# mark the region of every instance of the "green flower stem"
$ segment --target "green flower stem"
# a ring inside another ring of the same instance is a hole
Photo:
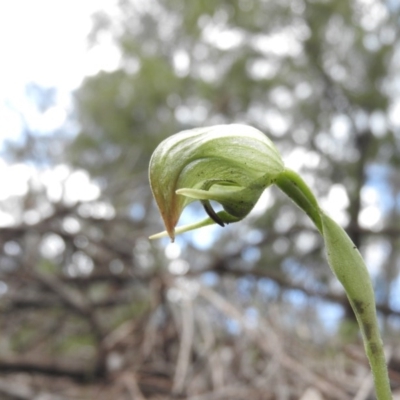
[[[369,360],[374,379],[376,394],[378,400],[388,400],[392,399],[383,345],[379,330],[375,305],[375,298],[373,289],[369,274],[361,255],[354,244],[344,230],[334,221],[329,217],[322,213],[321,218],[323,226],[323,235],[327,252],[327,258],[332,270],[344,287],[349,300],[354,312],[361,331],[366,353]]]
[[[320,209],[316,199],[312,192],[302,178],[295,172],[289,169],[286,169],[275,178],[275,184],[297,204],[309,216],[321,234],[322,234],[322,224],[320,214]]]
[[[371,368],[374,379],[377,400],[388,400],[392,399],[382,340],[380,335],[375,306],[375,297],[369,274],[361,255],[354,244],[344,230],[334,221],[321,211],[313,194],[303,179],[293,171],[285,169],[276,179],[275,183],[285,193],[302,209],[307,213],[323,237],[326,247],[328,262],[334,274],[342,284],[354,312],[361,331],[365,349]]]

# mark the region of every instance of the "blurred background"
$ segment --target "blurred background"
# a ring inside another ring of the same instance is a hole
[[[166,0],[36,0],[17,0],[0,4],[0,398],[8,400],[124,399],[277,399],[282,400],[373,399],[372,381],[355,320],[341,287],[328,268],[321,239],[304,214],[274,187],[267,190],[249,217],[225,228],[215,226],[182,235],[172,245],[168,240],[148,241],[148,236],[164,229],[151,195],[147,174],[150,155],[161,140],[179,131],[195,127],[236,122],[250,124],[268,135],[276,144],[288,166],[299,172],[313,189],[325,210],[344,226],[364,256],[374,282],[380,322],[387,351],[393,390],[400,386],[400,7],[398,0],[288,0],[188,1]],[[185,211],[180,223],[192,222],[204,216],[203,208],[195,203]]]

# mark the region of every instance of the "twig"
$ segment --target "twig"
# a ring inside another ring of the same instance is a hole
[[[281,350],[280,352],[277,337],[270,346],[264,336],[265,330],[261,328],[256,330],[248,328],[241,312],[221,296],[211,289],[201,286],[198,293],[227,315],[239,322],[244,330],[252,340],[254,340],[257,344],[266,354],[274,356],[282,366],[316,387],[328,396],[341,400],[350,399],[348,394],[308,369],[302,364],[290,357]],[[268,326],[268,333],[273,331]],[[262,320],[259,324],[262,325]]]
[[[181,336],[178,358],[173,383],[173,394],[180,394],[183,392],[185,381],[190,363],[190,358],[193,340],[194,328],[194,323],[192,302],[190,298],[184,298],[181,304],[182,335]]]
[[[248,399],[257,398],[257,392],[253,389],[246,388],[246,387],[230,385],[229,387],[225,387],[221,389],[211,392],[199,395],[191,396],[186,400],[220,400],[229,398],[230,399]],[[272,392],[270,397],[269,395],[262,397],[266,400],[268,399],[272,399]]]
[[[0,372],[7,373],[17,372],[38,373],[54,377],[68,377],[79,382],[86,382],[97,378],[102,377],[101,371],[91,366],[83,367],[85,366],[57,362],[53,360],[49,360],[41,358],[29,358],[16,357],[12,358],[4,358],[0,359]]]
[[[121,380],[124,386],[128,392],[132,400],[146,400],[137,382],[137,379],[134,373],[125,373],[121,378]]]
[[[47,398],[45,399],[58,400],[67,400],[65,397],[46,392],[41,392],[37,393],[30,387],[19,382],[12,382],[4,379],[0,379],[0,393],[1,393],[16,400],[37,400]]]

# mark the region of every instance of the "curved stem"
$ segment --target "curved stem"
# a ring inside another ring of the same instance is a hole
[[[378,400],[388,400],[392,399],[383,345],[379,329],[376,313],[374,292],[369,274],[361,255],[347,234],[338,224],[325,214],[321,213],[321,218],[323,226],[323,235],[326,248],[328,261],[332,270],[344,287],[360,328],[365,349],[370,364],[374,379],[376,394]]]
[[[360,328],[365,349],[374,379],[376,395],[378,400],[388,400],[392,398],[382,340],[380,335],[375,306],[375,297],[369,274],[361,255],[354,244],[344,230],[334,221],[321,211],[315,197],[307,185],[298,174],[290,170],[285,170],[277,177],[275,182],[279,188],[291,198],[301,209],[307,213],[321,234],[324,240],[329,264],[334,274],[342,284],[353,310]]]
[[[322,236],[322,224],[320,214],[320,209],[316,199],[312,192],[302,178],[295,172],[289,169],[286,169],[275,178],[275,184],[295,202],[302,210],[306,212],[317,228]]]

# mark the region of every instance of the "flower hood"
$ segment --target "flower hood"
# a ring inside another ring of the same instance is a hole
[[[220,125],[183,131],[164,140],[155,150],[150,160],[149,177],[153,194],[163,219],[168,234],[173,241],[175,234],[175,227],[185,206],[196,199],[201,201],[210,218],[203,221],[201,226],[216,222],[222,225],[242,219],[251,211],[263,191],[284,168],[282,160],[279,153],[269,138],[256,129],[245,125],[234,124],[230,125]],[[224,210],[215,214],[208,200],[215,200],[223,206]]]

